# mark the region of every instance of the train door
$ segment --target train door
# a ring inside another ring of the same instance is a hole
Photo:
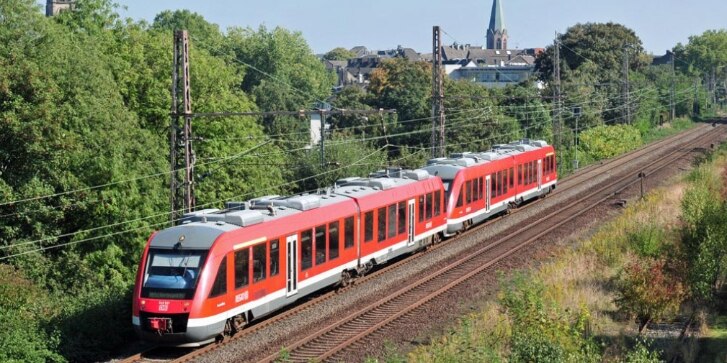
[[[290,296],[297,293],[297,260],[298,262],[297,253],[297,246],[298,236],[299,235],[295,234],[287,237],[287,264],[286,277],[287,285],[286,296]]]
[[[538,159],[537,162],[537,190],[540,191],[541,191],[542,187],[542,163],[542,159]]]
[[[408,245],[410,246],[414,244],[415,236],[415,199],[410,199],[408,202]]]
[[[486,212],[490,212],[491,202],[491,176],[489,175],[484,179],[486,180],[485,184],[486,198]]]

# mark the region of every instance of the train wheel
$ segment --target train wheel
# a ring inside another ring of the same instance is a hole
[[[439,233],[438,233],[434,235],[433,234],[432,241],[433,244],[437,244],[441,242],[442,240],[442,235]]]
[[[351,274],[348,270],[342,272],[340,283],[339,284],[341,288],[346,287],[353,283],[353,278]]]

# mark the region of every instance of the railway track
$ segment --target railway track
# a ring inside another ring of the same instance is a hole
[[[611,198],[614,194],[623,190],[638,182],[640,178],[629,173],[622,173],[606,184],[546,215],[493,242],[488,244],[445,266],[373,303],[363,307],[343,318],[325,326],[287,347],[285,362],[338,361],[342,358],[338,355],[348,349],[354,349],[366,343],[366,338],[380,331],[423,308],[431,301],[446,295],[453,289],[467,281],[479,278],[481,274],[489,273],[493,266],[526,246]],[[681,158],[686,148],[678,147],[642,168],[648,174],[653,174]],[[711,132],[696,138],[695,143],[700,144],[716,140],[716,136]],[[270,362],[279,359],[279,353],[264,358],[260,362]]]
[[[294,307],[271,317],[251,325],[233,338],[229,338],[218,344],[213,344],[188,352],[182,352],[175,355],[166,349],[158,347],[153,347],[126,359],[122,362],[138,362],[149,361],[158,362],[162,361],[185,362],[193,360],[215,350],[222,349],[229,344],[253,334],[276,323],[295,315],[300,314],[350,288],[341,289],[326,292],[309,300],[300,303]],[[680,146],[696,139],[706,138],[702,134],[706,128],[712,128],[707,125],[700,125],[682,134],[653,143],[603,163],[597,164],[584,168],[578,173],[563,179],[559,182],[560,188],[556,191],[556,195],[569,185],[575,185],[607,171],[612,170],[650,153],[663,147],[667,148],[674,143],[675,139],[679,139]],[[389,264],[356,281],[356,285],[360,285],[381,275],[385,274],[390,270],[398,268],[435,251],[458,239],[454,238],[444,243],[432,247],[424,253],[420,253],[398,262]],[[307,361],[311,359],[324,360],[335,356],[335,352],[341,352],[346,346],[351,346],[352,342],[345,341],[327,352],[321,352],[321,348],[314,348],[309,351],[314,353],[300,353],[300,360]],[[359,322],[363,321],[360,315],[368,315],[372,316],[383,314],[389,317],[373,325],[383,324],[385,325],[401,317],[401,314],[409,314],[404,310],[393,313],[389,312],[385,314],[386,310],[379,310],[382,312],[366,312],[359,310],[359,317],[354,321]],[[299,361],[295,347],[300,346],[302,352],[308,351],[305,347],[305,343],[298,343],[290,345],[291,361]],[[509,252],[502,252],[501,257],[490,264],[479,266],[485,271],[494,264],[522,248],[525,244]],[[497,222],[499,217],[462,234],[464,235],[474,234],[492,224]],[[503,242],[504,238],[490,244],[484,250],[476,253],[484,253],[488,251],[495,253],[497,249]],[[410,305],[418,307],[436,297],[424,298],[419,295],[411,295],[416,296],[415,300],[423,302]],[[337,333],[323,329],[335,329],[331,326],[327,326],[319,331],[318,337],[323,337],[326,333],[336,335]],[[353,335],[359,341],[361,332],[348,326],[341,329],[357,333]],[[682,149],[678,146],[673,146],[671,156]],[[278,355],[272,355],[265,358],[264,361],[270,361],[275,359]],[[377,328],[370,327],[366,334],[373,334]],[[512,212],[518,213],[528,208],[524,207]],[[312,342],[315,338],[305,339]],[[466,274],[458,278],[465,278]],[[566,223],[569,219],[558,225]],[[553,218],[550,213],[548,218]]]

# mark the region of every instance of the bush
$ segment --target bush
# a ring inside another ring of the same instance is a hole
[[[652,320],[666,318],[676,315],[685,296],[683,285],[679,278],[667,272],[665,266],[666,262],[661,259],[644,258],[644,259],[630,261],[619,274],[616,279],[616,287],[619,295],[615,302],[619,309],[636,317],[639,322],[639,334],[645,329]]]
[[[619,155],[634,149],[642,145],[642,139],[639,130],[632,126],[628,125],[617,125],[613,126],[601,125],[585,131],[580,136],[580,145],[584,152],[593,158],[597,160],[609,158]]]

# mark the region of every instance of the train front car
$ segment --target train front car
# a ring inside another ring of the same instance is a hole
[[[141,260],[138,272],[134,291],[132,323],[138,335],[144,340],[156,343],[180,346],[195,346],[213,341],[218,334],[223,330],[225,322],[211,325],[197,324],[190,324],[190,319],[199,314],[202,306],[195,297],[199,290],[209,289],[210,274],[216,272],[216,268],[205,268],[205,264],[213,264],[216,259],[210,252],[213,243],[221,235],[234,227],[226,224],[198,223],[191,223],[166,229],[156,233],[150,238]]]

